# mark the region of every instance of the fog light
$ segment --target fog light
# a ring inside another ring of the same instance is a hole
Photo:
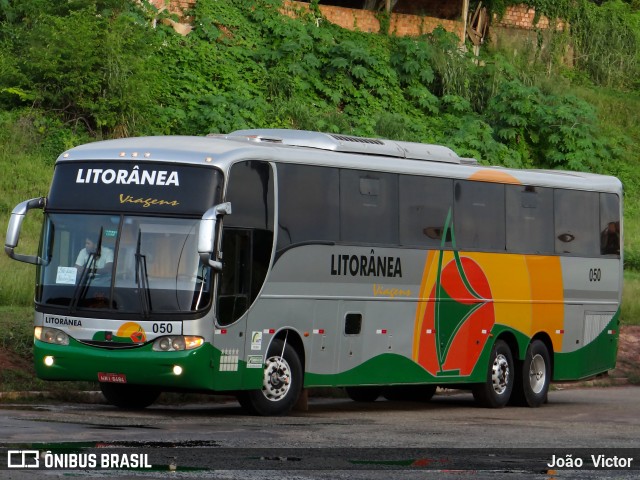
[[[178,376],[182,374],[183,370],[182,366],[176,365],[173,368],[173,373]]]
[[[44,359],[44,364],[49,367],[53,366],[54,362],[54,357],[52,356],[45,356]]]

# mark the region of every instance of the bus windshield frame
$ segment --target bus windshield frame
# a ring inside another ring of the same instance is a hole
[[[89,311],[113,314],[123,313],[130,317],[146,318],[151,314],[190,314],[207,310],[211,304],[213,292],[211,267],[200,263],[197,247],[199,220],[192,218],[170,218],[166,217],[98,214],[47,213],[44,221],[40,255],[44,261],[37,269],[36,305],[40,307],[56,307],[71,315],[81,311],[85,314]]]

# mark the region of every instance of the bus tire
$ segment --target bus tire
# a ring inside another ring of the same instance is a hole
[[[472,391],[474,398],[479,405],[489,408],[502,408],[508,403],[514,386],[514,375],[515,371],[513,357],[510,349],[507,343],[499,339],[494,344],[489,361],[486,381],[474,387]]]
[[[551,378],[551,364],[549,351],[544,343],[539,340],[533,340],[529,346],[522,364],[521,376],[518,382],[519,391],[518,394],[519,404],[535,408],[540,406],[546,402]]]
[[[276,338],[271,344],[268,352],[263,373],[263,385],[261,390],[254,390],[239,392],[237,398],[243,408],[253,414],[265,416],[275,416],[288,414],[296,403],[302,390],[303,378],[302,365],[298,355],[293,347]]]
[[[375,402],[379,397],[382,393],[382,388],[375,386],[353,386],[351,387],[345,387],[345,391],[348,397],[353,401],[366,403]]]
[[[100,383],[101,390],[108,403],[120,408],[125,409],[137,410],[146,408],[155,402],[161,393],[161,390],[157,388],[143,385],[133,385],[110,383]]]

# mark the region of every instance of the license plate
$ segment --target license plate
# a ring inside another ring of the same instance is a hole
[[[99,382],[114,383],[118,383],[122,384],[127,383],[126,376],[125,374],[113,373],[108,373],[98,372],[98,378]]]

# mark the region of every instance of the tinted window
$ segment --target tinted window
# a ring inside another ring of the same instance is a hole
[[[277,168],[278,172],[279,204],[278,250],[293,244],[314,241],[337,241],[339,237],[339,174],[337,169],[289,164],[279,164]]]
[[[555,245],[556,253],[565,253],[591,256],[600,254],[599,223],[599,193],[557,189],[554,193],[555,227]]]
[[[246,161],[232,165],[226,199],[232,203],[232,214],[226,216],[224,220],[225,226],[244,227],[273,230],[273,181],[270,167],[266,162]]]
[[[508,185],[506,189],[506,230],[507,250],[512,252],[527,253],[554,253],[553,193],[553,189],[529,186],[514,186]]]
[[[500,184],[469,181],[455,181],[454,213],[455,235],[456,246],[462,249],[505,250],[505,186]]]
[[[398,244],[398,175],[392,174],[351,170],[340,170],[340,220],[341,240],[347,242],[382,244]]]
[[[362,326],[362,314],[358,313],[347,313],[345,317],[345,335],[356,335],[360,334]]]
[[[600,197],[600,252],[604,255],[620,255],[620,226],[619,199],[617,195],[613,194],[606,194],[602,193]]]
[[[400,245],[438,247],[442,246],[442,237],[444,233],[446,220],[453,203],[453,181],[449,179],[401,175],[399,180],[400,194],[400,210],[399,214],[400,230]],[[451,238],[449,234],[449,246]]]
[[[232,213],[224,217],[223,224],[222,251],[223,269],[220,275],[217,317],[218,324],[226,325],[239,319],[254,301],[263,285],[269,266],[273,241],[274,201],[274,189],[270,166],[267,162],[249,161],[235,164],[231,169],[226,199],[232,203]]]

